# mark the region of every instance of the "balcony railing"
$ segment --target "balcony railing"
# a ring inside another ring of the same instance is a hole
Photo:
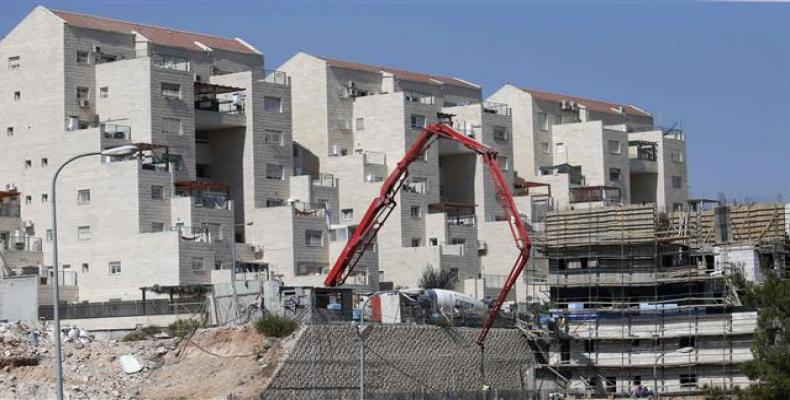
[[[457,216],[448,216],[446,221],[448,225],[470,226],[474,226],[476,223],[476,215],[459,215]]]
[[[482,102],[483,112],[488,113],[506,116],[512,116],[512,110],[507,104],[490,102]]]
[[[154,67],[165,69],[188,72],[191,71],[191,65],[190,61],[186,58],[174,56],[153,56],[152,58]]]
[[[364,159],[364,164],[386,165],[386,153],[380,152],[368,151],[362,152]]]
[[[10,217],[14,218],[16,217],[20,217],[20,206],[18,202],[12,202],[5,204],[0,204],[0,217]]]
[[[301,216],[312,216],[324,218],[326,214],[325,204],[310,203],[304,202],[294,202],[291,204],[293,211],[294,215]]]
[[[338,187],[338,180],[331,174],[322,173],[312,178],[312,186],[331,187]]]
[[[99,126],[101,134],[104,138],[108,138],[123,140],[131,140],[131,126],[107,123],[100,123]]]
[[[414,92],[404,92],[404,97],[407,102],[410,102],[430,105],[434,104],[434,97],[430,95],[423,94]]]
[[[290,84],[290,79],[284,71],[270,70],[264,70],[264,82],[272,83],[282,85],[286,85],[286,86]]]
[[[9,235],[7,243],[0,240],[0,249],[30,252],[42,252],[42,239],[38,237],[27,236],[23,235]]]
[[[218,112],[232,114],[244,114],[244,101],[220,100],[212,98],[205,98],[195,101],[195,109],[200,110]]]
[[[620,188],[604,186],[593,186],[589,187],[585,187],[571,188],[569,192],[570,196],[569,203],[598,202],[617,203],[621,201],[621,193]]]

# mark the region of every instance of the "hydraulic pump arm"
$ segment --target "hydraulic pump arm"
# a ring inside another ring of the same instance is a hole
[[[478,344],[482,345],[503,303],[529,259],[531,244],[526,228],[516,208],[509,188],[497,161],[497,151],[462,134],[443,124],[434,124],[425,128],[402,159],[397,164],[383,184],[378,197],[374,198],[354,233],[337,259],[325,281],[326,286],[335,287],[343,284],[367,248],[372,245],[377,233],[396,205],[395,197],[402,187],[408,175],[408,167],[426,151],[436,139],[442,138],[460,143],[482,157],[482,161],[489,171],[495,186],[497,197],[519,252],[518,256],[505,283],[494,302],[477,340]]]

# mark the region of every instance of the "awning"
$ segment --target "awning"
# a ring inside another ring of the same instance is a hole
[[[241,88],[223,85],[213,84],[201,82],[194,82],[194,93],[196,96],[201,95],[207,95],[211,94],[215,95],[228,93],[241,92],[245,91],[245,88]]]
[[[6,198],[10,198],[17,197],[21,194],[17,191],[13,190],[14,191],[0,191],[0,201]]]

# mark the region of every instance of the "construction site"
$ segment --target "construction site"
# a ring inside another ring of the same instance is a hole
[[[685,131],[676,123],[662,127],[652,113],[637,106],[504,84],[485,98],[482,86],[465,79],[297,53],[273,70],[265,68],[263,53],[247,41],[38,7],[0,40],[0,54],[9,63],[0,73],[0,124],[0,254],[0,398],[7,398],[167,398],[555,400],[631,398],[703,398],[709,389],[729,393],[759,383],[740,368],[750,360],[758,316],[742,300],[745,286],[763,282],[768,272],[788,278],[789,205],[690,198]]]

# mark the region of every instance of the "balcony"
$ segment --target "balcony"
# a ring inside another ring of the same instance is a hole
[[[482,102],[482,108],[484,113],[500,115],[508,117],[512,117],[512,110],[507,104],[490,102]]]
[[[331,174],[322,173],[318,175],[313,177],[311,181],[313,186],[324,187],[338,187],[338,179]]]
[[[657,143],[648,141],[636,140],[628,142],[629,146],[630,171],[635,174],[644,173],[658,173],[657,158]]]
[[[195,125],[197,130],[210,130],[246,126],[244,88],[213,84],[201,82],[194,82],[195,100]]]
[[[41,238],[18,234],[19,235],[14,235],[4,236],[0,243],[0,249],[2,250],[35,253],[41,253],[43,242]]]
[[[110,139],[127,141],[131,141],[131,126],[119,124],[112,121],[99,122],[97,118],[92,120],[81,119],[77,117],[70,117],[65,119],[65,130],[70,132],[98,128],[100,136],[104,139]]]
[[[406,91],[408,92],[404,92],[404,98],[407,102],[425,104],[430,105],[434,105],[435,101],[434,97],[430,95],[414,92],[410,92]]]
[[[6,191],[0,191],[0,217],[16,218],[20,218],[20,206],[19,199],[20,193],[15,190],[8,190]]]
[[[569,175],[569,183],[573,185],[584,185],[584,177],[582,174],[582,170],[581,166],[574,166],[566,163],[557,165],[540,167],[539,170],[541,176],[550,175],[565,174]]]
[[[264,77],[263,81],[269,83],[286,86],[290,86],[290,79],[284,71],[271,70],[267,70],[263,69]]]
[[[155,56],[151,57],[153,62],[153,66],[157,68],[178,71],[189,72],[192,70],[190,61],[186,58],[174,56],[161,55],[163,56]]]
[[[314,203],[300,202],[292,202],[291,205],[293,212],[293,216],[314,217],[326,218],[326,210],[325,205],[321,204]]]
[[[231,204],[228,185],[217,183],[186,181],[175,182],[174,197],[181,198],[191,198],[193,206],[211,209],[224,210],[231,210]]]
[[[606,186],[591,186],[587,187],[570,188],[569,195],[569,204],[579,203],[602,202],[608,204],[617,204],[621,202],[621,192],[619,188]]]

